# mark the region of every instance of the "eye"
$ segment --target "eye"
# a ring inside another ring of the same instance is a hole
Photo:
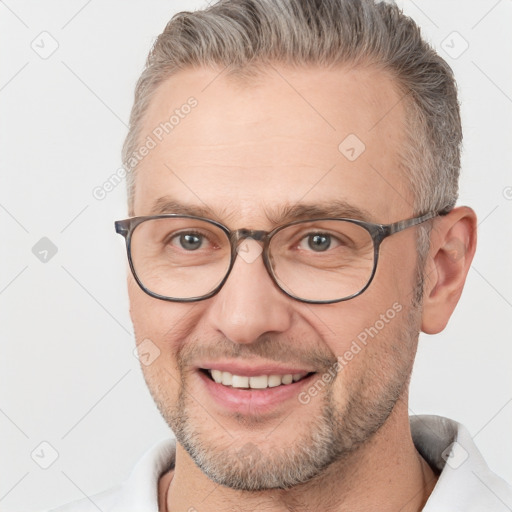
[[[310,249],[315,252],[323,252],[333,247],[337,247],[340,243],[334,237],[326,233],[314,233],[304,236],[299,243],[299,249]]]
[[[201,248],[206,239],[204,235],[194,232],[183,232],[173,236],[170,240],[171,245],[184,249],[188,251],[194,251]]]

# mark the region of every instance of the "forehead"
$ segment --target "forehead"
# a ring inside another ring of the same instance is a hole
[[[332,199],[374,212],[375,219],[383,222],[412,212],[412,198],[401,165],[400,155],[403,147],[405,112],[401,94],[389,76],[374,67],[325,69],[317,68],[293,68],[277,66],[267,66],[264,72],[243,82],[231,78],[221,69],[199,69],[182,71],[160,84],[144,117],[141,141],[150,140],[155,144],[139,164],[135,191],[134,214],[147,215],[156,203],[166,196],[189,205],[206,206],[218,214],[237,218],[254,217],[284,205],[325,203]]]

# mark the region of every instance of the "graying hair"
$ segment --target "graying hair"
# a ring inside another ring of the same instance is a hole
[[[278,63],[295,66],[319,65],[329,67],[341,64],[368,66],[373,65],[388,73],[394,80],[406,111],[405,129],[407,140],[402,149],[401,166],[408,178],[414,199],[413,207],[416,213],[451,209],[457,200],[462,134],[456,86],[451,68],[422,38],[419,27],[395,5],[371,0],[221,0],[211,7],[194,12],[180,12],[174,16],[157,39],[147,59],[145,68],[137,83],[129,130],[123,148],[123,163],[127,163],[139,144],[144,115],[157,87],[169,77],[184,69],[199,67],[226,69],[225,75],[249,81],[256,71],[265,69],[265,65]],[[129,212],[132,216],[136,169],[135,165],[127,175]],[[420,255],[428,246],[428,228],[423,228],[419,236]]]

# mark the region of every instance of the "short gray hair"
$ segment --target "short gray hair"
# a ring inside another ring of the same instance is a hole
[[[360,65],[375,65],[393,77],[406,110],[406,131],[408,139],[402,150],[401,163],[409,180],[414,199],[414,209],[417,214],[433,210],[450,210],[457,200],[462,134],[456,86],[451,68],[422,38],[419,27],[395,5],[371,0],[221,0],[212,6],[195,12],[180,12],[174,16],[157,39],[147,59],[145,68],[137,83],[129,130],[123,148],[122,156],[125,166],[140,143],[141,129],[146,111],[157,87],[166,79],[184,69],[197,67],[228,68],[227,76],[249,80],[255,71],[269,64],[281,63],[297,66],[319,65],[327,67],[339,64]],[[132,166],[127,174],[128,206],[132,216],[136,166]]]

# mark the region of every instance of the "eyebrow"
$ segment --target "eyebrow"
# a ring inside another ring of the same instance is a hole
[[[264,208],[264,213],[267,219],[272,225],[277,226],[298,220],[328,217],[333,218],[348,218],[372,222],[374,217],[366,210],[351,204],[344,200],[332,200],[315,203],[305,203],[285,204],[270,208]],[[189,215],[214,219],[223,223],[238,218],[238,212],[228,212],[226,207],[217,211],[205,204],[185,204],[169,196],[163,196],[155,201],[148,215],[172,214]]]

